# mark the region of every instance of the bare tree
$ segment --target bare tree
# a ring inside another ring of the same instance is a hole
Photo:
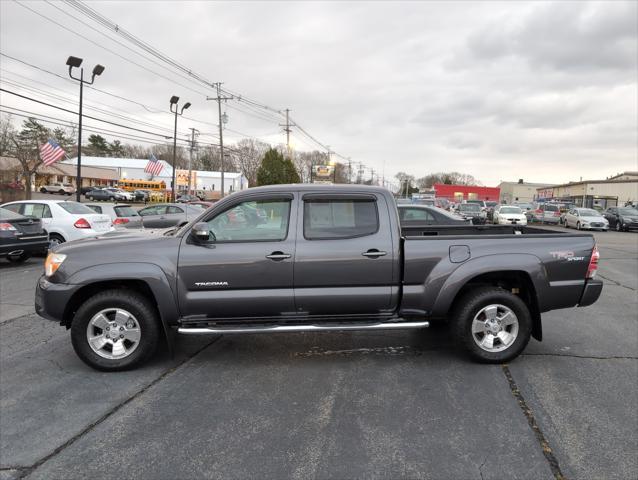
[[[417,182],[420,189],[429,189],[433,187],[435,183],[446,184],[469,185],[482,185],[473,175],[456,172],[439,172],[437,173],[433,173],[421,178]]]
[[[249,186],[253,186],[257,185],[257,172],[266,153],[270,148],[270,145],[255,139],[247,138],[240,141],[233,147],[229,149],[234,159],[234,163],[243,175],[247,178]]]
[[[0,118],[0,156],[11,156],[14,154],[15,146],[13,142],[13,138],[17,135],[15,128],[12,123],[10,115],[5,118]]]

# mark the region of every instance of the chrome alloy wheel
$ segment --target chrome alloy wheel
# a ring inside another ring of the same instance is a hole
[[[516,339],[519,331],[519,324],[518,319],[512,310],[506,306],[499,304],[492,304],[483,308],[477,313],[472,322],[472,336],[476,344],[482,349],[488,352],[500,352],[506,349],[512,345]]]
[[[141,332],[139,324],[136,318],[128,311],[118,308],[109,308],[100,311],[92,317],[87,326],[86,336],[88,344],[95,353],[104,358],[109,359],[121,359],[127,357],[135,351],[139,345],[141,337]]]

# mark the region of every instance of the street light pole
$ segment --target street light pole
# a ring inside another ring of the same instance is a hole
[[[177,119],[178,115],[182,115],[184,110],[189,108],[191,106],[190,102],[185,103],[182,107],[180,112],[178,104],[180,98],[176,96],[172,96],[170,99],[170,111],[175,114],[174,125],[174,134],[173,138],[174,142],[173,149],[172,176],[172,182],[171,186],[172,194],[171,200],[174,202],[176,198],[175,194],[176,184],[176,151],[177,129]],[[173,111],[173,105],[176,108]]]
[[[81,160],[82,138],[83,85],[86,84],[91,85],[94,83],[95,77],[101,75],[105,69],[102,65],[98,64],[93,68],[91,80],[90,82],[84,80],[83,73],[83,69],[81,66],[83,59],[77,57],[69,56],[66,63],[69,68],[68,72],[70,77],[75,80],[80,82],[79,109],[78,132],[78,147],[77,160],[76,183],[76,198],[77,202],[81,202],[81,183],[82,179],[81,174]],[[79,78],[72,76],[72,69],[75,68],[80,68],[80,76]]]

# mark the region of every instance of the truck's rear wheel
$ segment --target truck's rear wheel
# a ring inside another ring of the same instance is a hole
[[[486,363],[500,363],[512,360],[521,353],[529,341],[531,334],[532,321],[528,307],[519,297],[505,290],[495,287],[485,287],[474,290],[459,299],[453,314],[453,320],[455,337],[464,349],[476,360]]]
[[[155,309],[149,301],[141,295],[121,290],[108,290],[97,294],[85,301],[74,316],[71,329],[72,344],[79,357],[88,365],[96,369],[106,371],[118,371],[133,368],[147,360],[155,351],[159,338],[159,320]]]

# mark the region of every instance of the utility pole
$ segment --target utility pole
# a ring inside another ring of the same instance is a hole
[[[357,184],[358,184],[362,183],[363,179],[364,170],[362,162],[359,162],[359,166],[357,178]]]
[[[351,159],[352,158],[348,157],[348,184],[352,183],[352,164]]]
[[[371,174],[370,185],[373,185],[374,180],[374,176],[375,170],[373,169],[371,169]]]
[[[208,97],[207,95],[207,100],[216,100],[218,103],[219,134],[220,142],[220,150],[221,172],[221,198],[225,197],[224,196],[224,157],[223,134],[223,125],[221,107],[221,101],[224,100],[225,101],[233,99],[233,96],[225,97],[221,97],[221,81],[214,84],[217,89],[217,97]]]
[[[195,144],[195,136],[199,136],[200,132],[196,129],[191,127],[191,137],[189,157],[189,169],[188,186],[188,190],[189,196],[192,192],[191,191],[192,184],[191,186],[192,172],[192,164],[193,152]]]
[[[286,137],[287,153],[289,159],[292,159],[291,149],[290,144],[290,140],[291,126],[295,126],[296,125],[290,123],[289,115],[290,109],[286,108],[288,109],[285,109],[286,115],[286,123],[284,124],[279,124],[279,126],[284,127],[283,131],[286,133]]]

